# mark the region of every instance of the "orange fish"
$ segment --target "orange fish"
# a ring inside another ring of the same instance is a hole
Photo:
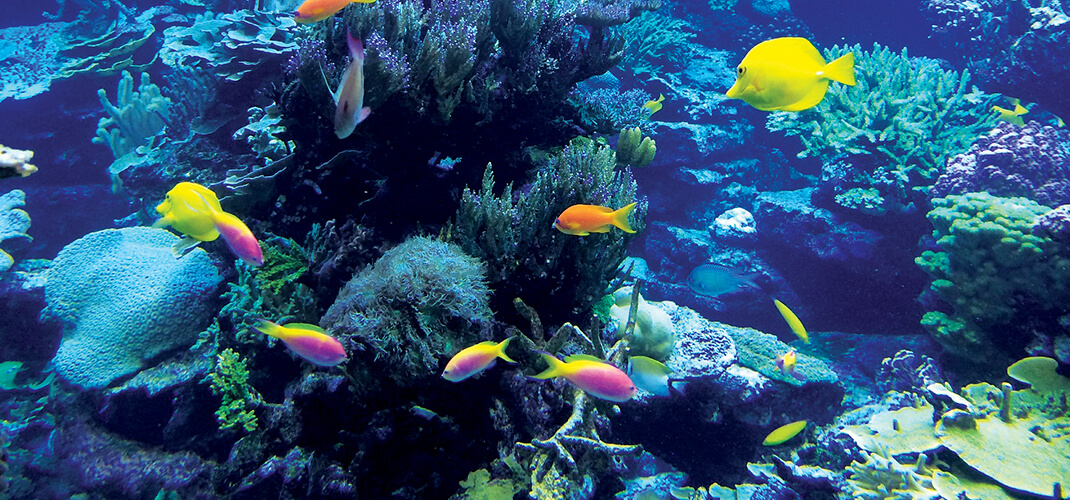
[[[553,226],[563,233],[580,236],[585,236],[592,232],[603,233],[609,232],[609,226],[615,226],[628,233],[635,233],[628,221],[628,216],[634,209],[636,203],[634,202],[615,211],[610,208],[601,206],[577,204],[568,208],[558,216]]]
[[[351,3],[372,3],[376,0],[305,0],[298,8],[294,15],[295,22],[305,24],[315,23],[323,20],[335,14]]]

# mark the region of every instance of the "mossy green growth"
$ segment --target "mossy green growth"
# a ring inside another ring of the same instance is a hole
[[[216,363],[208,377],[211,385],[212,392],[222,398],[220,408],[215,412],[221,429],[225,430],[237,427],[249,432],[258,429],[258,420],[253,410],[260,397],[248,383],[249,373],[245,360],[241,359],[240,355],[232,349],[227,349],[218,354]]]
[[[511,479],[491,479],[490,473],[485,469],[480,469],[469,473],[467,479],[459,483],[464,490],[459,494],[453,497],[456,500],[509,500],[513,498],[514,494],[518,489]]]
[[[276,238],[265,244],[263,249],[264,263],[259,269],[256,276],[262,289],[279,295],[285,285],[292,284],[308,271],[309,256],[303,248],[291,239],[285,238]]]
[[[942,69],[936,60],[907,56],[906,48],[898,54],[875,43],[872,50],[866,51],[859,46],[826,48],[823,55],[828,62],[852,51],[855,55],[856,86],[831,84],[823,100],[816,107],[800,112],[774,112],[767,117],[767,129],[799,137],[804,148],[797,156],[818,158],[827,163],[845,155],[850,166],[835,187],[835,194],[844,194],[855,188],[876,190],[839,197],[835,200],[847,208],[873,212],[908,209],[913,199],[928,198],[925,189],[935,181],[949,157],[965,151],[977,137],[989,131],[995,124],[995,116],[988,110],[997,97],[971,88],[969,71],[959,73]]]
[[[634,168],[640,168],[649,165],[653,160],[656,153],[656,143],[651,137],[643,137],[642,132],[638,127],[622,129],[618,137],[616,153],[616,157],[618,164],[630,166]]]
[[[914,261],[934,279],[927,292],[952,305],[953,312],[932,311],[924,315],[922,323],[944,347],[956,355],[982,363],[995,351],[993,340],[996,335],[1008,337],[1020,332],[1025,339],[1031,337],[1023,328],[1031,328],[1016,319],[1027,312],[1032,317],[1065,315],[1070,297],[1070,259],[1066,255],[1064,245],[1050,238],[1033,234],[1032,227],[1039,215],[1046,213],[1049,209],[1028,199],[994,197],[986,193],[970,193],[933,199],[933,208],[927,216],[934,227],[933,237],[938,250],[926,250]]]

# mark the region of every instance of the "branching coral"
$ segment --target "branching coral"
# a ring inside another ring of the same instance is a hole
[[[245,362],[238,353],[231,349],[227,349],[218,354],[215,365],[208,377],[212,392],[221,397],[220,407],[216,412],[220,429],[225,430],[237,427],[249,432],[258,429],[258,420],[254,410],[260,401],[259,395],[248,383],[250,373]]]
[[[954,195],[933,200],[934,209],[927,214],[934,227],[935,250],[926,250],[915,262],[934,278],[929,292],[951,305],[954,311],[949,314],[938,309],[925,314],[921,322],[946,349],[965,358],[981,363],[1000,346],[1003,351],[1020,349],[1028,342],[1030,323],[1015,320],[1025,314],[1034,319],[1065,311],[1065,303],[1070,294],[1070,263],[1061,244],[1047,237],[1032,234],[1031,229],[1037,218],[1049,209],[1024,198],[998,198],[985,193],[970,193],[962,196]]]
[[[575,309],[584,310],[604,295],[605,286],[624,257],[625,247],[635,237],[618,231],[579,238],[558,232],[553,226],[554,219],[572,204],[590,204],[618,208],[633,202],[640,202],[633,214],[633,229],[642,232],[647,205],[636,197],[637,186],[628,169],[618,169],[614,153],[608,146],[578,138],[562,151],[550,158],[528,186],[517,189],[508,184],[501,195],[496,195],[492,170],[488,164],[480,191],[465,189],[452,233],[453,237],[464,250],[485,260],[490,270],[489,281],[496,286],[496,296],[502,303],[520,297],[553,320],[574,317]],[[537,296],[530,293],[533,289],[541,290]]]
[[[966,150],[973,140],[993,127],[996,119],[988,110],[995,97],[970,88],[970,72],[944,71],[935,60],[908,57],[905,48],[899,55],[876,44],[872,51],[863,51],[860,46],[827,48],[824,55],[828,61],[850,52],[856,53],[856,86],[831,85],[823,101],[812,109],[801,112],[777,112],[769,115],[766,126],[773,131],[781,131],[800,138],[804,148],[797,156],[820,158],[825,164],[825,185],[836,195],[851,193],[836,200],[849,209],[864,209],[871,213],[907,209],[913,201],[928,198],[924,190],[942,170],[947,157]]]
[[[129,72],[124,71],[118,85],[115,104],[110,102],[104,89],[98,89],[98,96],[107,116],[99,120],[94,143],[108,145],[116,159],[134,152],[140,146],[148,144],[150,139],[162,131],[168,120],[171,101],[162,95],[158,86],[151,83],[149,73],[141,73],[137,91],[134,90],[134,78]]]
[[[695,37],[695,33],[687,31],[693,29],[686,21],[667,15],[651,12],[647,12],[623,25],[621,30],[626,41],[626,46],[621,65],[635,73],[658,73],[663,67],[657,64],[663,60],[675,64],[683,63],[690,53],[689,48],[690,41]]]

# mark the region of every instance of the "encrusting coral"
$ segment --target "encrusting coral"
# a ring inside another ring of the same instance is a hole
[[[0,197],[0,243],[7,241],[17,241],[26,242],[33,240],[27,233],[31,225],[31,220],[28,214],[18,207],[25,205],[25,193],[20,190],[13,190]],[[0,271],[7,271],[14,263],[13,257],[2,249],[0,249]]]
[[[68,382],[87,388],[103,388],[115,379],[135,372],[167,351],[189,347],[197,339],[197,333],[208,321],[212,311],[210,299],[221,279],[205,251],[197,249],[177,260],[170,249],[180,239],[166,230],[142,227],[98,231],[85,236],[65,247],[53,262],[44,291],[48,306],[42,316],[63,320],[65,333],[53,361],[57,373]]]

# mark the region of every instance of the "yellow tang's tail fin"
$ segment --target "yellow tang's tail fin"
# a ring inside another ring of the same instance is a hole
[[[634,202],[611,213],[611,218],[612,224],[628,233],[635,233],[628,220],[628,216],[634,209],[637,203]]]
[[[496,351],[496,355],[500,358],[507,362],[512,363],[517,363],[507,355],[505,351],[511,341],[515,337],[509,337],[497,345]]]
[[[847,54],[827,64],[823,71],[825,76],[830,79],[844,84],[852,86],[856,85],[854,70],[854,64],[855,60],[853,52],[848,52]]]
[[[550,366],[547,369],[540,373],[531,377],[537,379],[547,379],[563,375],[565,363],[547,352],[539,351],[538,352]]]

